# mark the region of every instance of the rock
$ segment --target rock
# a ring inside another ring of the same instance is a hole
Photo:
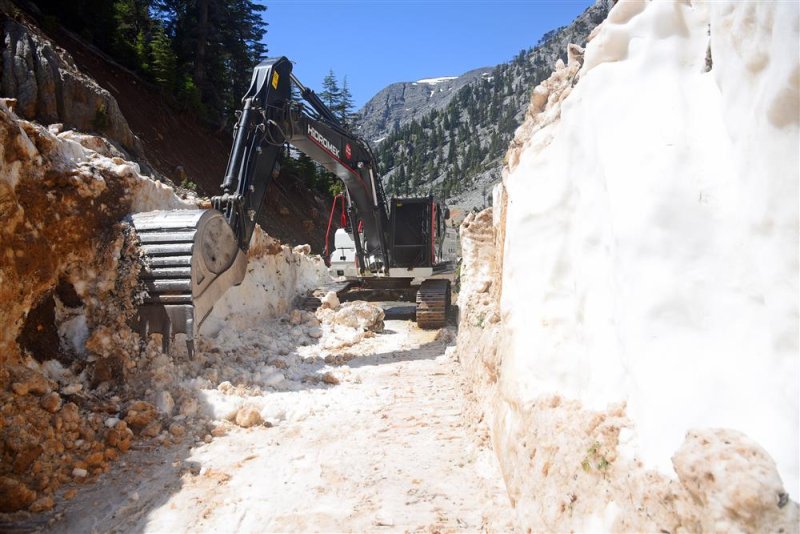
[[[210,432],[211,436],[216,437],[221,437],[227,434],[227,427],[224,425],[218,425],[214,427],[213,427],[211,431]]]
[[[36,493],[21,482],[11,477],[3,476],[0,479],[0,511],[5,513],[14,512],[28,508],[36,499]]]
[[[85,461],[88,466],[92,467],[103,466],[105,458],[104,452],[96,452],[89,455],[85,458]]]
[[[162,427],[161,423],[157,420],[154,420],[149,423],[141,430],[140,435],[144,437],[148,437],[153,438],[157,436],[161,433]]]
[[[440,78],[433,83],[405,82],[394,83],[381,90],[364,105],[362,119],[359,123],[359,135],[375,144],[394,129],[399,128],[415,119],[419,120],[424,115],[435,109],[444,109],[463,86],[480,79],[483,74],[492,72],[492,67],[473,70],[453,78]]]
[[[162,390],[157,394],[156,399],[156,405],[159,411],[168,417],[172,415],[175,405],[173,398],[169,391]]]
[[[122,452],[126,452],[130,446],[133,434],[124,421],[118,421],[116,425],[106,434],[106,445],[110,447],[115,447]]]
[[[800,508],[798,504],[789,500],[774,462],[764,449],[743,433],[729,429],[695,429],[689,431],[685,440],[672,459],[673,464],[680,481],[699,505],[702,532],[789,532],[796,528]]]
[[[68,54],[58,52],[55,46],[35,29],[5,17],[2,28],[4,45],[2,52],[3,75],[0,79],[0,93],[16,97],[17,101],[16,111],[21,116],[30,120],[36,119],[45,124],[62,123],[82,131],[100,130],[103,135],[119,143],[127,150],[141,157],[143,153],[141,141],[133,134],[114,97],[93,80],[79,71]],[[60,105],[68,101],[72,105]]]
[[[435,341],[440,341],[446,343],[450,343],[456,339],[456,334],[451,329],[447,328],[441,328],[437,333],[435,337]]]
[[[119,418],[115,417],[110,417],[106,419],[105,418],[104,425],[108,428],[114,428],[116,425],[120,420]]]
[[[63,395],[72,395],[76,394],[82,390],[83,386],[79,383],[73,383],[63,387],[61,391]]]
[[[178,438],[182,438],[186,432],[185,427],[177,423],[172,423],[169,427],[169,431],[171,435]]]
[[[311,253],[311,249],[310,245],[306,244],[302,244],[304,245],[299,245],[294,247],[291,251],[295,254],[308,255]]]
[[[1,99],[0,97],[0,102],[7,106],[10,111],[14,112],[16,108],[17,104],[17,99],[15,98],[8,98],[2,97]]]
[[[270,365],[278,369],[284,369],[288,368],[288,364],[284,359],[278,358],[277,359],[271,360],[267,363]]]
[[[261,414],[257,408],[249,404],[240,408],[237,412],[235,418],[235,422],[239,427],[247,428],[261,424],[263,421]]]
[[[300,325],[303,321],[303,314],[301,310],[296,309],[291,312],[289,319],[290,324],[295,325]]]
[[[77,489],[75,488],[71,488],[65,492],[63,496],[65,500],[70,500],[74,498],[77,494]]]
[[[324,360],[326,364],[338,366],[342,365],[356,357],[352,354],[346,353],[344,354],[330,354],[325,356]]]
[[[320,299],[322,307],[335,310],[340,306],[340,302],[337,295],[335,291],[328,291],[325,296]]]
[[[350,328],[376,332],[381,332],[383,328],[384,311],[378,306],[363,301],[347,302],[335,313],[332,319],[332,324],[345,326]]]
[[[88,475],[88,471],[86,469],[77,467],[72,470],[72,476],[73,478],[82,479],[86,477]]]
[[[125,422],[135,431],[140,431],[157,418],[157,410],[155,406],[147,402],[139,400],[131,403],[124,418]]]
[[[50,383],[44,375],[38,372],[23,366],[14,366],[9,369],[12,379],[12,390],[18,395],[24,395],[29,393],[38,396],[40,396],[51,391]]]
[[[68,424],[77,423],[80,421],[80,415],[79,410],[77,405],[71,402],[70,402],[62,406],[58,413],[64,423]]]
[[[45,496],[38,499],[31,504],[29,508],[28,508],[30,512],[37,513],[45,511],[52,509],[55,505],[53,498],[49,496]]]
[[[332,385],[336,385],[340,383],[340,380],[334,375],[330,372],[326,372],[322,377],[321,379],[324,383]]]
[[[40,402],[40,406],[47,411],[51,413],[55,413],[60,409],[62,405],[62,401],[60,396],[57,392],[52,392],[44,396],[43,396]]]
[[[322,337],[323,333],[321,328],[317,326],[313,326],[315,327],[308,328],[306,332],[308,336],[314,339],[318,339]]]
[[[285,380],[285,376],[280,372],[275,372],[270,375],[264,379],[263,383],[267,386],[274,387],[280,384]]]
[[[198,408],[198,404],[195,398],[189,398],[182,401],[179,409],[179,413],[187,418],[192,417],[197,413]]]
[[[44,450],[42,446],[37,444],[18,452],[15,457],[13,463],[13,467],[14,473],[21,475],[27,472],[31,466],[42,454]]]

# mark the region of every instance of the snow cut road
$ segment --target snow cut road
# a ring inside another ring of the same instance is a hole
[[[387,321],[384,333],[366,339],[348,350],[355,357],[336,370],[341,382],[333,386],[267,394],[267,399],[287,408],[289,415],[273,427],[236,428],[207,444],[129,454],[127,470],[121,467],[79,496],[52,527],[66,531],[215,532],[293,531],[298,532],[398,532],[512,531],[512,514],[494,453],[481,443],[475,429],[480,423],[467,421],[458,363],[445,352],[446,342],[406,321]]]

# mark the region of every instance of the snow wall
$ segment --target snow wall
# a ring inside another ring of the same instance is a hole
[[[466,218],[462,231],[465,262],[459,347],[462,360],[482,396],[505,477],[522,524],[535,530],[758,530],[797,529],[798,473],[798,376],[798,153],[799,23],[797,2],[618,2],[584,50],[570,46],[570,61],[533,92],[530,110],[508,154],[503,184],[495,192],[495,212]]]

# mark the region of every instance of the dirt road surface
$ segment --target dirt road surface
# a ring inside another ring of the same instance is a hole
[[[133,451],[113,471],[65,505],[47,528],[57,532],[252,532],[256,531],[399,532],[512,531],[512,514],[494,455],[480,438],[480,423],[469,420],[457,362],[446,348],[449,336],[421,330],[408,321],[387,321],[385,331],[350,348],[351,359],[335,369],[339,384],[318,384],[302,390],[267,393],[267,400],[274,408],[274,426],[235,427],[208,443],[199,440],[179,447]]]

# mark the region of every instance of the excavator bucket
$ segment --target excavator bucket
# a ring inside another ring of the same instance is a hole
[[[132,215],[132,223],[140,241],[143,264],[140,279],[145,291],[138,313],[138,328],[143,339],[154,333],[161,333],[164,352],[168,352],[171,339],[178,333],[186,334],[188,354],[193,354],[194,339],[203,321],[208,315],[217,301],[230,287],[240,284],[246,272],[247,255],[239,249],[233,231],[219,211],[209,209],[205,210],[178,210],[145,212]]]

